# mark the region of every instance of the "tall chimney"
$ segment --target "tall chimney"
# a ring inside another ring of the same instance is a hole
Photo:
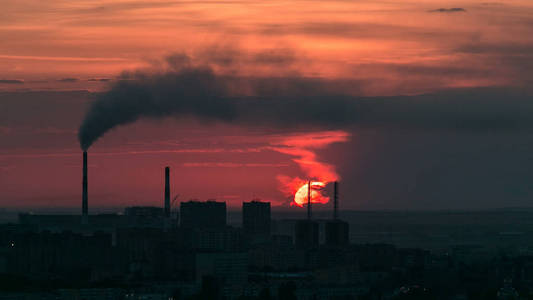
[[[333,219],[336,220],[338,219],[338,183],[336,180],[334,183],[334,206]]]
[[[311,206],[311,182],[309,179],[308,184],[308,193],[307,210],[307,216],[308,220],[311,220],[311,213],[312,215]]]
[[[88,174],[87,157],[87,151],[83,151],[83,169],[82,190],[82,224],[87,224],[88,222],[88,178],[87,172]]]
[[[167,218],[170,217],[170,182],[169,184],[170,178],[170,170],[168,166],[166,167],[165,168],[165,190],[164,207],[164,211],[165,215]]]

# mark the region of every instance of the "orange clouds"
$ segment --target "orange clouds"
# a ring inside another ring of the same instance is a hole
[[[339,180],[340,178],[336,171],[334,166],[318,160],[316,151],[325,148],[334,143],[339,143],[348,141],[350,137],[350,133],[343,131],[325,131],[321,132],[298,134],[282,137],[273,141],[271,149],[278,152],[296,157],[292,160],[297,163],[304,174],[304,178],[300,178],[299,176],[293,177],[281,174],[277,176],[280,186],[280,191],[287,196],[292,196],[295,203],[300,206],[302,205],[301,201],[302,195],[298,195],[298,193],[302,194],[301,188],[310,180],[316,181],[324,185],[331,182]],[[330,199],[322,194],[323,186],[319,190],[318,183],[312,186],[312,201],[318,203],[327,203]],[[307,195],[307,190],[304,194]]]
[[[530,65],[533,42],[531,36],[533,9],[530,1],[509,1],[501,5],[472,1],[447,3],[446,7],[435,1],[393,1],[389,2],[357,1],[331,1],[324,3],[313,1],[211,1],[198,3],[194,1],[75,1],[34,1],[24,2],[7,0],[0,15],[0,73],[9,78],[24,78],[24,88],[74,88],[51,79],[47,84],[29,82],[36,79],[79,77],[88,89],[106,88],[104,83],[88,83],[85,79],[96,77],[114,78],[124,70],[148,66],[156,59],[175,52],[198,56],[207,55],[219,59],[219,72],[255,76],[277,76],[297,73],[303,76],[349,80],[358,87],[359,94],[372,95],[411,94],[452,87],[503,85],[525,85],[530,77],[525,73]],[[289,60],[270,59],[268,53],[289,57]],[[435,13],[431,11],[448,11],[461,9],[461,13]],[[513,50],[501,49],[502,44]],[[238,49],[228,53],[227,48]]]

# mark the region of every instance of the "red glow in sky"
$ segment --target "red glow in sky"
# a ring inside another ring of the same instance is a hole
[[[344,131],[323,131],[321,132],[307,133],[287,136],[273,142],[274,146],[271,148],[278,152],[294,156],[293,160],[300,168],[303,171],[304,177],[295,176],[293,177],[283,174],[277,176],[280,186],[280,190],[288,197],[292,199],[291,205],[301,206],[307,202],[307,183],[309,179],[312,179],[311,189],[312,203],[319,203],[323,204],[328,203],[329,197],[323,195],[321,191],[328,183],[339,180],[340,178],[333,165],[320,161],[317,156],[316,151],[325,148],[334,143],[344,142],[348,141],[350,134]]]
[[[140,71],[157,74],[180,62],[167,58],[185,55],[196,65],[209,66],[217,76],[272,79],[274,89],[260,89],[269,96],[285,95],[287,87],[301,86],[301,95],[314,95],[310,85],[301,85],[299,79],[317,79],[338,93],[363,97],[432,94],[459,88],[519,87],[521,97],[531,97],[520,90],[531,87],[533,36],[533,0],[511,0],[500,3],[488,1],[396,1],[327,1],[250,1],[82,0],[74,1],[4,0],[0,12],[0,207],[41,206],[79,206],[81,173],[79,144],[76,137],[80,123],[96,94],[125,79],[123,75]],[[295,197],[308,180],[326,185],[341,178],[335,164],[347,158],[342,180],[352,183],[360,205],[374,205],[381,209],[381,199],[392,199],[388,204],[404,208],[403,199],[429,199],[434,197],[459,199],[469,191],[472,199],[493,198],[494,207],[509,206],[498,202],[509,197],[509,187],[521,192],[514,193],[517,206],[527,203],[530,170],[521,162],[529,159],[529,152],[500,152],[499,145],[511,145],[531,139],[502,135],[507,143],[497,143],[492,153],[475,147],[497,140],[449,136],[447,140],[439,134],[426,135],[422,132],[391,140],[397,121],[402,125],[415,110],[408,108],[395,115],[403,98],[383,116],[384,121],[367,119],[370,132],[357,128],[358,139],[352,144],[347,142],[356,130],[301,132],[280,133],[267,126],[257,131],[246,126],[202,124],[193,120],[141,120],[112,130],[96,143],[89,154],[90,206],[162,205],[163,166],[171,166],[173,191],[182,195],[181,199],[228,199],[228,205],[238,207],[241,203],[257,197],[277,205],[299,204]],[[474,178],[476,168],[483,179],[491,173],[489,167],[508,168],[509,180],[480,180],[477,187],[454,175],[444,180],[426,169],[439,163],[448,152],[453,154],[454,167],[474,163],[469,157],[461,161],[460,151],[452,148],[455,141],[458,149],[474,149],[485,155],[486,163],[467,167],[466,177]],[[258,96],[246,85],[237,84],[227,88],[239,96]],[[330,154],[330,145],[344,142],[345,152],[332,149],[339,157]],[[429,110],[446,112],[461,107],[454,102],[450,108],[438,106]],[[484,99],[495,94],[482,91],[476,97],[466,94],[465,98]],[[505,156],[512,161],[498,165],[491,163]],[[425,180],[427,188],[414,190],[406,187],[422,186],[419,180]],[[312,202],[327,203],[327,197],[316,196]],[[504,121],[520,114],[502,112]],[[481,105],[478,112],[491,111],[491,105]],[[353,148],[361,149],[361,156],[353,158]],[[500,114],[496,109],[486,120]],[[428,116],[419,127],[432,120]],[[423,145],[423,140],[432,140],[431,144]],[[426,207],[427,203],[421,200],[419,206]]]

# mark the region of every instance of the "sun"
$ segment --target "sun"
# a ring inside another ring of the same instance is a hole
[[[326,187],[326,183],[319,181],[311,181],[311,203],[319,203],[323,204],[329,202],[329,197],[323,195],[322,192]],[[295,194],[294,199],[294,204],[303,207],[308,201],[308,183],[306,183],[300,187]]]

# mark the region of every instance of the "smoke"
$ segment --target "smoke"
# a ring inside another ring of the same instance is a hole
[[[270,128],[338,130],[354,125],[368,127],[469,130],[489,130],[533,128],[533,106],[531,101],[521,101],[531,96],[523,90],[511,95],[505,90],[499,89],[457,90],[417,96],[373,97],[357,97],[361,83],[313,78],[284,73],[279,77],[271,76],[255,77],[217,71],[217,65],[204,61],[197,63],[186,55],[175,55],[167,58],[160,70],[148,70],[123,73],[107,92],[99,94],[90,107],[80,127],[78,135],[81,148],[85,150],[111,129],[134,122],[140,118],[192,117],[204,122],[223,122],[254,126],[265,126]]]
[[[301,78],[246,78],[215,74],[214,70],[207,66],[192,66],[180,64],[163,73],[140,72],[122,75],[120,80],[112,86],[110,90],[99,95],[88,111],[79,129],[79,140],[82,149],[86,150],[99,138],[115,127],[134,122],[140,118],[191,117],[204,121],[216,121],[240,124],[287,128],[332,126],[350,122],[356,112],[355,106],[349,104],[350,98],[335,96],[321,80]]]

